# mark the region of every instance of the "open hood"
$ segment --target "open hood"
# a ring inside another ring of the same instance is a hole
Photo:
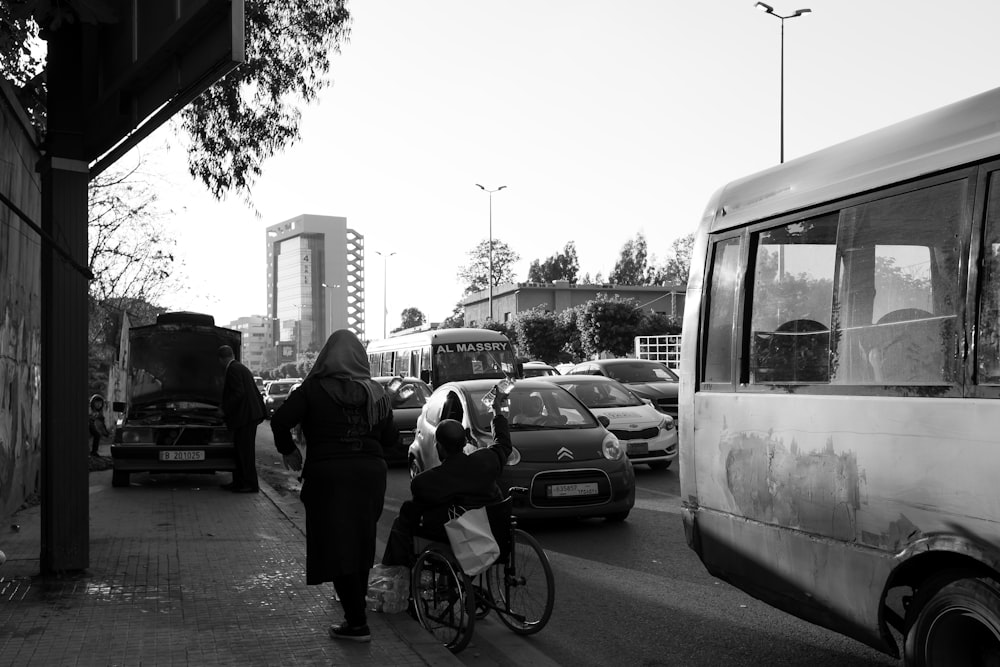
[[[218,360],[218,348],[222,345],[231,345],[239,358],[240,332],[218,327],[186,324],[157,324],[132,328],[129,333],[129,399],[132,405],[180,399],[218,405],[221,401],[225,370]]]

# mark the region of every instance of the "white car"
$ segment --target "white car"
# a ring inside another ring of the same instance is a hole
[[[633,464],[647,464],[652,470],[666,470],[678,456],[678,434],[674,420],[671,416],[657,410],[648,399],[643,399],[618,381],[603,376],[587,375],[562,375],[539,378],[559,385],[570,391],[597,416],[607,417],[610,423],[607,428],[627,449],[626,454]]]

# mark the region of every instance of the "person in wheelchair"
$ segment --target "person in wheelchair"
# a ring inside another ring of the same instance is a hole
[[[468,454],[464,452],[466,433],[461,423],[451,419],[442,420],[435,432],[436,448],[442,464],[418,474],[411,482],[412,500],[403,502],[398,516],[393,523],[382,560],[383,565],[412,567],[415,560],[414,535],[447,543],[444,525],[449,519],[449,507],[458,506],[468,509],[484,506],[504,499],[497,482],[513,449],[507,420],[500,410],[507,396],[499,393],[490,408],[493,415],[492,422],[493,444]]]

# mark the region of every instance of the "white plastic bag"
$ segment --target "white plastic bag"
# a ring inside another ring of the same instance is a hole
[[[366,600],[367,609],[374,612],[391,613],[398,613],[406,611],[409,599],[410,577],[409,568],[402,566],[388,566],[377,564],[370,570]]]
[[[481,507],[468,510],[447,522],[444,527],[456,559],[466,575],[473,576],[483,571],[495,562],[500,553],[499,546],[491,531],[488,516],[485,508]]]

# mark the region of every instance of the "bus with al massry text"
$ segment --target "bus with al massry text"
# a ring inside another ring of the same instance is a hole
[[[522,373],[520,364],[516,362],[513,347],[506,336],[493,330],[474,328],[451,328],[447,329],[432,329],[404,334],[370,342],[367,348],[371,376],[384,376],[417,377],[433,387],[450,381],[476,379],[501,379],[505,377],[520,377]]]
[[[854,638],[912,665],[1000,664],[1000,418],[1000,88],[729,183],[713,195],[696,235],[683,326],[680,403],[680,481],[686,539],[710,572],[776,607]]]

